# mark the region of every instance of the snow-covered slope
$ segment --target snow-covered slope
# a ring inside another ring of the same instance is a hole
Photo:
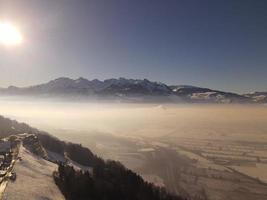
[[[17,161],[15,165],[14,170],[17,175],[15,182],[9,181],[5,191],[4,198],[6,200],[45,200],[43,199],[50,200],[61,200],[65,199],[58,188],[53,179],[52,174],[57,168],[57,165],[41,158],[33,154],[23,147],[21,147],[19,155],[22,159],[22,161]]]
[[[170,86],[174,94],[183,98],[185,101],[190,102],[195,102],[216,103],[247,103],[252,102],[250,97],[245,96],[234,93],[220,91],[207,88],[203,88],[199,87],[182,85],[179,85],[175,86]]]
[[[253,99],[254,102],[265,103],[267,103],[267,92],[252,92],[254,93],[245,94],[245,96],[246,96]]]

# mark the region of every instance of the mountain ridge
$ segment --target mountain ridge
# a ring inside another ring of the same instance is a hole
[[[168,85],[161,82],[151,81],[147,79],[135,79],[117,78],[106,79],[102,81],[97,79],[89,80],[82,77],[76,79],[72,79],[67,77],[60,77],[46,83],[24,87],[10,86],[6,88],[0,88],[0,95],[30,95],[57,96],[75,96],[104,98],[113,98],[121,100],[135,101],[137,100],[130,99],[138,97],[140,102],[146,99],[153,101],[159,97],[163,101],[198,103],[267,103],[267,92],[258,92],[247,94],[240,94],[200,87],[187,85]]]

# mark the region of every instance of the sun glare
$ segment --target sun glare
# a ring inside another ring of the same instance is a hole
[[[0,22],[0,43],[7,46],[12,46],[20,44],[22,41],[22,36],[20,32],[17,28],[17,27],[9,23],[5,22]]]

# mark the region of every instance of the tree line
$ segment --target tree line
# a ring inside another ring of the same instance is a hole
[[[59,164],[58,171],[54,173],[54,179],[56,183],[64,195],[67,200],[182,200],[183,198],[170,194],[163,188],[157,187],[150,183],[146,182],[138,175],[132,171],[126,168],[118,162],[114,161],[105,161],[101,160],[98,164],[93,167],[93,173],[80,171],[75,171],[73,167],[62,163]]]

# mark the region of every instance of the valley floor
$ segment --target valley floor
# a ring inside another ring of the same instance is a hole
[[[120,161],[127,167],[138,173],[146,180],[160,186],[165,186],[169,191],[189,198],[195,200],[241,200],[260,200],[267,199],[267,181],[266,176],[267,156],[267,143],[263,142],[256,142],[219,140],[199,138],[179,137],[169,135],[168,137],[155,138],[129,137],[108,136],[104,137],[97,136],[91,137],[91,142],[95,140],[95,145],[91,144],[91,147],[95,146],[95,151],[107,159],[114,159]]]

